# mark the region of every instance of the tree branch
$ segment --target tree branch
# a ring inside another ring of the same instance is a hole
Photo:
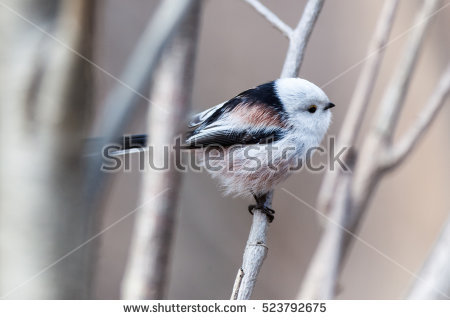
[[[336,281],[341,271],[341,267],[344,256],[345,244],[347,237],[346,231],[341,228],[348,224],[346,213],[349,205],[349,185],[352,179],[344,178],[341,183],[337,185],[336,193],[337,197],[333,197],[328,216],[324,216],[326,222],[325,226],[325,230],[311,261],[300,290],[296,299],[332,299],[335,294],[337,282]]]
[[[301,18],[297,26],[291,34],[289,46],[281,74],[281,78],[288,77],[297,77],[303,60],[306,46],[308,42],[316,21],[323,6],[325,0],[309,0],[306,5]]]
[[[385,47],[395,19],[395,14],[397,10],[399,1],[397,0],[386,0],[382,10],[373,36],[369,45],[367,56],[369,58],[364,65],[352,98],[338,137],[337,146],[336,150],[341,150],[345,147],[354,145],[358,136],[376,80],[379,70]],[[318,198],[318,209],[323,212],[329,212],[331,199],[336,196],[335,190],[342,176],[342,170],[332,170],[327,172],[322,183]],[[349,165],[352,165],[355,151],[353,146],[345,155],[344,161]]]
[[[337,226],[344,226],[348,225],[346,214],[348,207],[350,185],[352,177],[349,173],[346,174],[340,170],[328,172],[323,181],[318,200],[319,211],[323,212],[329,216],[329,220],[325,226],[325,231],[312,259],[302,284],[298,297],[302,299],[328,299],[334,296],[337,276],[340,272],[343,256],[345,237],[344,232]],[[369,45],[368,54],[374,56],[365,63],[344,122],[339,137],[338,148],[354,144],[359,131],[380,66],[384,47],[389,37],[398,4],[398,0],[386,0],[380,15],[374,35]],[[352,154],[346,154],[347,163],[352,163]]]
[[[286,24],[277,16],[270,10],[257,0],[244,0],[251,6],[276,28],[282,32],[289,40],[293,31],[291,27],[290,27]]]
[[[449,216],[427,260],[421,270],[416,281],[412,287],[408,299],[414,300],[425,299],[450,299],[450,252],[449,248],[450,242],[450,216]]]
[[[426,31],[429,25],[429,18],[436,9],[440,1],[438,0],[425,0],[425,1],[414,23],[416,27],[412,32],[411,36],[407,43],[402,59],[399,60],[399,64],[392,80],[387,87],[387,91],[380,105],[380,112],[378,117],[377,130],[383,133],[384,138],[389,142],[395,129],[398,117],[403,107],[405,98],[416,64],[424,39]]]
[[[369,133],[364,143],[358,163],[355,170],[354,181],[351,195],[352,199],[352,217],[353,223],[356,227],[367,205],[368,200],[379,180],[384,173],[382,163],[383,156],[390,146],[392,136],[396,127],[397,119],[402,109],[404,100],[420,50],[422,46],[426,30],[429,25],[429,21],[428,17],[436,10],[439,0],[426,0],[415,19],[417,27],[413,29],[401,59],[393,77],[387,88],[385,95],[381,103],[376,121],[372,129]]]
[[[147,92],[156,66],[163,51],[168,43],[172,38],[179,25],[185,16],[186,12],[193,6],[195,0],[164,0],[159,6],[157,11],[149,22],[127,63],[122,74],[115,87],[111,90],[102,104],[101,108],[100,137],[99,146],[106,146],[122,135],[125,127],[129,122],[140,98],[148,100],[143,93]],[[101,149],[97,151],[97,156],[91,159],[87,177],[86,198],[93,209],[98,204],[105,176],[100,170],[103,161]],[[159,112],[165,112],[163,107]]]
[[[308,275],[314,275],[314,278],[307,278],[300,295],[302,298],[315,299],[332,298],[334,294],[335,283],[337,278],[336,270],[342,270],[342,265],[352,239],[351,234],[355,233],[364,214],[368,201],[379,181],[386,171],[382,170],[380,158],[389,145],[410,81],[424,37],[428,24],[428,18],[436,8],[438,0],[427,0],[416,17],[416,28],[412,32],[393,79],[389,85],[383,101],[380,105],[379,113],[375,124],[364,141],[362,150],[358,157],[353,175],[341,175],[341,179],[338,179],[335,186],[336,194],[329,200],[322,202],[326,213],[332,213],[332,218],[343,222],[340,232],[328,224],[308,271]],[[388,9],[384,9],[384,19],[389,19],[390,14]],[[342,197],[341,192],[347,193],[346,201],[336,201]],[[356,125],[352,129],[356,135],[359,130]],[[328,268],[317,268],[321,265],[331,266]],[[348,185],[350,189],[342,188],[341,185]],[[393,4],[390,10],[396,10]],[[320,279],[314,283],[314,279]]]
[[[450,92],[450,65],[448,65],[446,69],[429,100],[425,109],[421,112],[419,117],[416,122],[412,125],[407,133],[401,138],[399,142],[390,147],[382,164],[387,169],[391,169],[402,163],[414,148],[430,126],[440,110],[444,105],[445,100],[448,96]]]
[[[124,299],[160,299],[164,298],[168,274],[169,260],[176,217],[176,208],[181,178],[180,172],[173,168],[162,171],[156,171],[147,166],[143,184],[141,198],[145,199],[160,194],[155,200],[150,207],[144,207],[139,210],[136,218],[129,258],[122,287],[122,295]],[[196,0],[187,12],[177,35],[165,52],[164,57],[157,71],[152,92],[152,96],[154,103],[165,107],[165,113],[158,108],[152,108],[149,117],[148,125],[149,137],[149,145],[161,151],[164,147],[169,146],[171,151],[169,159],[165,159],[165,152],[155,152],[151,155],[156,163],[162,163],[173,160],[177,155],[173,147],[175,136],[181,132],[190,104],[196,47],[201,7],[201,0]],[[162,190],[169,190],[162,194]]]
[[[244,253],[242,266],[239,270],[236,279],[231,298],[233,300],[246,300],[250,299],[259,273],[268,251],[267,242],[267,234],[269,223],[266,214],[259,210],[253,210],[253,219],[251,228]],[[265,206],[270,208],[272,203],[273,191],[269,193],[266,199]]]
[[[266,215],[259,210],[253,210],[253,220],[247,244],[244,253],[242,266],[238,272],[232,294],[230,299],[250,299],[260,270],[263,262],[267,254],[268,248],[266,244],[267,234],[269,223]],[[296,29],[290,38],[290,43],[286,59],[282,70],[281,77],[296,77],[301,65],[308,40],[321,9],[323,5],[324,0],[309,0],[306,6]],[[267,207],[271,207],[273,195],[273,190],[267,196],[265,204]]]

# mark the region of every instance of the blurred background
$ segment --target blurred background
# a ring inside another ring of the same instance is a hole
[[[450,100],[446,105],[418,147],[404,164],[382,180],[369,208],[359,233],[361,238],[398,263],[394,263],[359,241],[355,241],[339,282],[339,299],[403,299],[414,279],[410,271],[416,273],[421,267],[449,212],[450,206],[450,148],[449,139]],[[168,299],[228,299],[241,261],[251,222],[247,209],[249,199],[224,198],[206,173],[183,173],[183,185],[178,207],[176,228],[170,268]],[[200,111],[230,98],[243,90],[279,77],[287,48],[288,41],[248,5],[239,0],[221,1],[204,1],[193,87],[192,112]],[[345,115],[382,5],[383,1],[329,0],[325,4],[308,45],[300,76],[321,86],[336,106],[333,110],[333,122],[327,136],[337,136]],[[276,188],[273,205],[277,213],[269,231],[269,252],[260,274],[253,297],[257,299],[294,299],[320,237],[321,229],[317,213],[281,189],[285,188],[314,207],[323,174],[303,170]],[[93,61],[112,75],[119,76],[132,50],[159,1],[139,0],[102,0],[96,13]],[[397,134],[402,134],[424,106],[450,56],[450,6],[434,16],[408,95]],[[118,299],[133,229],[134,215],[130,215],[94,240],[98,260],[93,285],[95,299]],[[137,155],[132,155],[132,172],[118,172],[109,180],[107,198],[101,214],[101,229],[106,228],[136,208],[138,204],[141,172],[137,170]],[[364,129],[372,122],[374,110],[378,105],[407,37],[407,30],[413,26],[414,14],[421,4],[420,0],[401,2],[369,110],[365,118]],[[93,124],[89,136],[97,136],[101,102],[116,82],[113,78],[95,69]],[[290,26],[296,26],[306,2],[297,0],[262,1]],[[126,133],[144,133],[147,105],[142,103]],[[22,290],[18,288],[10,298],[20,298]]]

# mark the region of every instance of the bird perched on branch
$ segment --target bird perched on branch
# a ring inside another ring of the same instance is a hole
[[[295,167],[313,152],[306,152],[318,147],[328,128],[331,120],[330,108],[335,106],[320,88],[307,80],[296,78],[284,78],[263,84],[243,92],[229,100],[195,115],[190,122],[184,148],[195,149],[201,158],[201,162],[214,178],[218,179],[225,193],[240,196],[253,195],[257,204],[248,207],[250,212],[256,208],[262,210],[272,222],[274,210],[265,206],[266,195],[275,185],[286,179]]]

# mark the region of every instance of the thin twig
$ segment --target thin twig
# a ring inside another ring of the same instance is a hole
[[[450,299],[450,216],[449,216],[430,254],[411,289],[408,299],[416,300],[423,299]]]
[[[289,46],[281,74],[281,78],[290,77],[297,77],[302,63],[306,47],[313,29],[324,3],[324,0],[309,0],[304,9],[303,14],[297,26],[291,34]]]
[[[242,268],[239,268],[233,287],[232,294],[230,300],[237,300],[240,286],[241,286],[243,275],[244,277],[244,272]]]
[[[409,131],[403,135],[399,142],[395,143],[387,152],[386,158],[383,161],[382,165],[387,169],[391,169],[402,163],[403,161],[410,153],[418,143],[420,139],[429,127],[437,115],[444,105],[445,100],[450,93],[450,65],[448,65],[446,70],[442,76],[427,104],[427,107],[420,113],[419,117],[414,124],[410,127]]]
[[[291,36],[291,35],[293,31],[291,27],[290,27],[286,24],[277,16],[270,10],[257,0],[244,0],[249,4],[269,22],[276,28],[282,32],[289,40]]]
[[[160,193],[163,189],[169,190],[161,196],[157,197],[151,207],[144,207],[138,211],[135,224],[129,258],[122,287],[122,296],[126,299],[164,299],[168,275],[169,263],[176,217],[176,208],[181,179],[180,171],[174,169],[161,171],[151,170],[148,166],[144,178],[141,198],[146,199]],[[195,0],[193,5],[188,10],[176,36],[165,52],[164,57],[157,71],[152,92],[152,97],[156,103],[165,107],[166,112],[162,112],[156,108],[151,109],[148,122],[149,144],[158,150],[162,150],[166,146],[171,146],[168,150],[174,150],[173,146],[175,136],[181,131],[190,106],[195,56],[201,7],[201,0]],[[153,160],[160,164],[167,160],[163,152],[152,154]],[[174,151],[171,151],[169,159],[177,156]]]

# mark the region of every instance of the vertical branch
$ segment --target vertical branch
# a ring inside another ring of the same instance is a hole
[[[263,214],[255,214],[252,224],[252,229],[250,232],[247,244],[247,247],[253,247],[255,248],[245,250],[244,257],[243,255],[242,271],[245,276],[243,277],[240,285],[240,289],[237,295],[237,300],[246,300],[250,299],[252,293],[256,283],[257,277],[267,254],[268,248],[266,245],[267,239],[267,232],[268,224],[260,220],[267,220],[267,217]],[[260,223],[267,227],[265,229],[257,228],[256,226]]]
[[[328,299],[334,297],[336,279],[339,274],[343,257],[343,248],[346,237],[338,226],[347,226],[345,214],[348,210],[348,200],[352,176],[339,170],[326,172],[318,198],[318,207],[320,211],[328,214],[330,220],[326,223],[324,234],[311,261],[298,296],[300,298],[317,298]],[[338,150],[345,146],[350,146],[354,144],[358,135],[360,128],[380,66],[384,47],[388,39],[394,20],[396,10],[398,6],[398,0],[386,0],[377,24],[374,35],[369,45],[368,53],[371,57],[364,66],[352,99],[338,139]],[[352,163],[353,149],[346,157],[347,163]]]
[[[395,129],[398,117],[402,109],[407,90],[409,86],[417,59],[424,40],[426,31],[429,24],[428,17],[436,10],[439,0],[426,0],[416,17],[416,25],[419,25],[412,32],[402,56],[396,69],[393,77],[387,88],[385,95],[380,105],[377,118],[366,138],[361,151],[360,158],[355,169],[354,181],[351,192],[352,202],[351,225],[350,229],[354,231],[367,205],[369,198],[382,175],[382,164],[383,156],[390,146],[392,136]]]
[[[266,215],[260,210],[253,210],[253,217],[252,224],[249,235],[244,252],[242,265],[237,274],[236,279],[231,298],[233,300],[246,300],[250,299],[254,288],[256,284],[257,277],[261,269],[268,252],[267,241],[267,234],[269,223]],[[270,192],[267,197],[265,204],[267,207],[271,207],[273,192]]]
[[[146,95],[156,66],[164,49],[173,36],[185,16],[185,12],[189,11],[195,0],[163,0],[159,6],[154,16],[149,22],[132,53],[116,85],[107,96],[100,109],[102,110],[101,121],[99,125],[101,138],[97,145],[106,146],[123,134],[123,130],[130,120],[139,99],[147,100]],[[90,161],[86,191],[86,196],[93,212],[98,203],[101,193],[103,184],[106,177],[104,173],[100,171],[103,161],[101,152],[98,152],[97,156]]]
[[[345,118],[338,136],[337,146],[336,150],[342,150],[342,148],[354,145],[359,134],[371,95],[374,89],[376,79],[380,69],[380,66],[386,44],[395,19],[395,15],[399,1],[397,0],[386,0],[381,13],[373,36],[370,42],[367,54],[369,58],[364,65],[353,95]],[[318,209],[323,212],[329,212],[330,208],[330,203],[333,197],[337,196],[335,190],[341,179],[345,179],[350,177],[344,177],[342,170],[334,170],[326,172],[318,197]],[[345,156],[346,163],[351,164],[354,156],[355,150],[351,149]]]
[[[408,299],[416,300],[421,299],[450,299],[450,216],[446,222],[429,256],[411,289]]]
[[[233,299],[250,299],[255,285],[257,277],[267,254],[268,248],[266,244],[267,234],[269,223],[266,215],[260,210],[253,210],[253,220],[247,243],[244,251],[242,267],[238,271],[231,297]],[[291,32],[289,39],[290,43],[281,75],[281,77],[296,77],[302,63],[307,43],[324,2],[324,0],[309,0],[306,5],[304,12],[295,30]],[[275,24],[274,14],[257,1],[250,1],[255,8],[255,2],[258,3],[257,7],[259,12],[264,11],[264,15],[270,23]],[[265,207],[271,207],[273,195],[273,191],[270,191],[266,198]],[[277,27],[283,31],[283,27]]]
[[[387,87],[386,93],[380,105],[380,112],[378,116],[377,130],[380,130],[384,135],[383,139],[386,139],[389,143],[397,124],[396,123],[403,107],[405,98],[421,49],[429,23],[429,18],[437,8],[440,0],[425,0],[422,8],[417,16],[415,21],[416,29],[412,33],[405,49],[405,53],[399,63],[395,73],[391,82]]]
[[[143,191],[141,197],[144,199],[160,194],[152,203],[150,207],[143,207],[137,214],[128,264],[122,286],[122,296],[126,299],[160,299],[164,298],[175,220],[176,207],[180,183],[180,173],[170,165],[169,170],[157,171],[147,168],[144,178]],[[196,47],[200,14],[200,1],[194,1],[194,5],[188,10],[176,37],[167,49],[155,76],[152,94],[153,103],[161,108],[151,108],[148,121],[149,139],[149,145],[154,147],[153,160],[158,163],[166,163],[173,160],[177,155],[173,149],[174,138],[180,131],[189,107]],[[164,151],[164,147],[169,147],[171,157],[167,159]]]
[[[344,257],[345,244],[349,236],[343,232],[342,227],[348,224],[346,215],[349,205],[349,200],[348,195],[350,188],[351,178],[344,178],[341,183],[337,186],[336,192],[337,196],[333,198],[330,207],[329,217],[326,218],[325,230],[313,256],[303,281],[301,289],[296,299],[333,299],[336,289],[336,281],[340,273],[342,264]],[[328,264],[323,262],[329,262]]]
[[[281,78],[288,77],[297,77],[302,63],[306,47],[313,29],[324,3],[324,0],[309,0],[306,5],[301,18],[297,26],[291,34],[289,46],[283,67],[281,74]]]
[[[1,94],[5,103],[1,108],[0,125],[4,153],[0,164],[1,184],[0,188],[1,204],[1,242],[2,280],[0,285],[3,296],[38,299],[89,298],[91,269],[94,262],[90,258],[91,247],[80,250],[39,276],[34,276],[84,241],[92,228],[92,217],[84,210],[82,196],[82,136],[88,125],[88,114],[91,108],[91,93],[93,82],[89,65],[65,47],[45,36],[41,31],[11,10],[8,3],[2,3],[2,41],[9,37],[9,45],[2,47],[2,75],[8,75],[1,82]],[[15,1],[14,7],[23,12],[33,12],[33,18],[41,28],[56,23],[56,38],[60,39],[69,47],[84,56],[91,56],[95,1],[81,0],[77,1],[47,1],[46,9],[27,1]]]
[[[334,288],[337,277],[330,277],[326,275],[330,273],[337,275],[336,270],[340,271],[345,257],[352,239],[349,235],[355,233],[363,216],[369,200],[375,188],[382,177],[386,172],[385,167],[386,154],[390,147],[391,140],[403,103],[422,44],[427,29],[429,16],[434,12],[439,0],[427,0],[417,15],[415,19],[417,27],[413,30],[392,81],[389,85],[384,98],[380,106],[378,117],[372,129],[368,134],[365,140],[360,154],[356,163],[353,175],[341,175],[341,179],[335,181],[335,190],[339,191],[339,185],[349,183],[350,189],[345,193],[349,200],[339,205],[334,200],[339,194],[324,202],[326,211],[333,213],[331,219],[345,214],[341,228],[339,239],[328,236],[334,229],[327,228],[319,244],[319,248],[315,255],[309,268],[308,275],[314,275],[313,279],[309,277],[304,280],[304,284],[299,297],[313,299],[332,298],[335,294],[323,296],[324,292],[331,292],[323,289],[325,286]],[[318,268],[318,265],[332,266],[329,268]],[[313,281],[317,279],[328,281]],[[337,257],[335,252],[341,253]],[[323,274],[317,275],[317,271]],[[437,100],[443,102],[442,98]],[[355,130],[355,134],[360,130]],[[351,179],[348,183],[346,179]]]

